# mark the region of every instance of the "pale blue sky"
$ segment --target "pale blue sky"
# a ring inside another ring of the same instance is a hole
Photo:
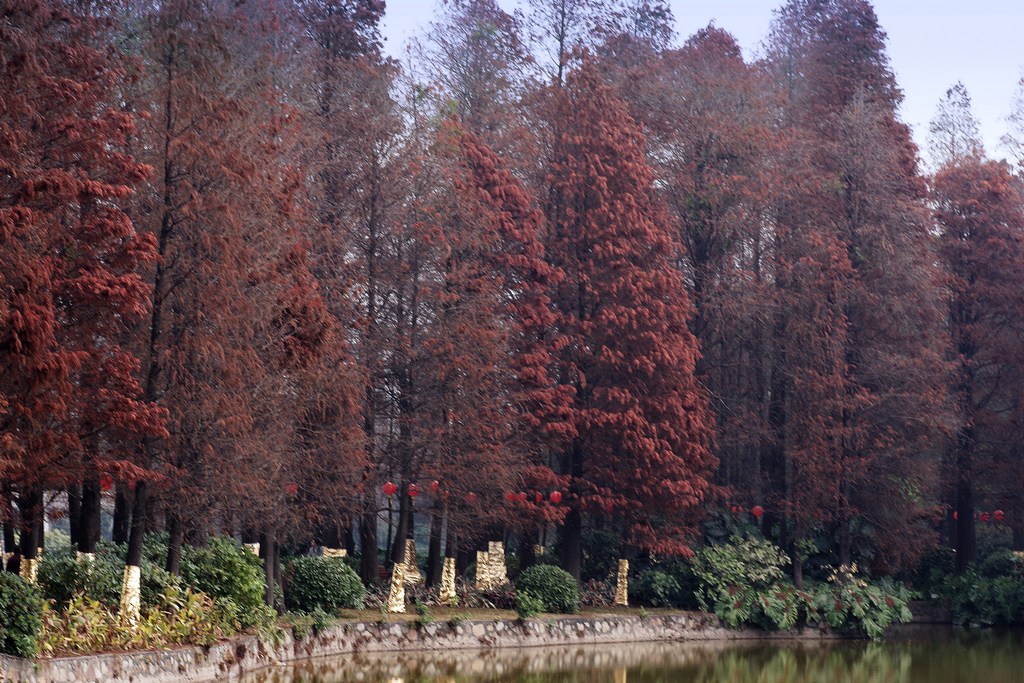
[[[875,0],[874,5],[881,24],[888,35],[890,60],[906,96],[901,116],[912,127],[919,146],[924,147],[928,123],[946,89],[960,79],[969,90],[989,154],[1000,159],[1004,154],[997,141],[1006,131],[1005,120],[1024,65],[1024,0]],[[749,56],[755,54],[768,29],[773,11],[783,0],[671,0],[680,41],[714,19],[717,26],[732,32]],[[427,25],[433,14],[435,0],[387,0],[384,31],[387,53],[401,57],[405,41]],[[506,10],[515,6],[515,0],[498,0]]]

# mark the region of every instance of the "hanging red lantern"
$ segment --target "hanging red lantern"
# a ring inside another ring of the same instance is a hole
[[[983,523],[988,523],[990,520],[990,516],[988,512],[982,512],[981,514],[980,512],[979,520]]]
[[[994,519],[998,522],[1002,522],[1005,518],[1005,514],[1003,510],[998,509],[993,512]]]
[[[388,481],[382,486],[382,490],[384,494],[390,498],[392,496],[397,492],[398,488],[396,484],[390,481]]]
[[[506,501],[510,502],[515,502],[516,497],[514,492],[507,492],[504,497]]]
[[[114,484],[113,479],[110,475],[105,474],[100,476],[99,481],[100,489],[104,492],[110,491]]]
[[[541,493],[537,492],[535,494],[535,503],[539,504],[540,503],[542,502],[543,497]]]
[[[415,498],[419,494],[419,490],[417,484],[410,484],[408,488],[408,494],[411,498]]]
[[[527,500],[527,494],[524,492],[519,492],[516,496],[516,500],[521,503],[525,503]]]
[[[958,511],[953,511],[952,516],[952,517],[954,521],[958,520]]]
[[[755,518],[760,519],[763,515],[764,511],[762,506],[756,505],[751,508],[751,512]]]
[[[433,480],[430,485],[431,492],[435,494],[438,492],[439,488],[439,483],[437,480]]]
[[[294,483],[288,483],[285,488],[286,493],[290,496],[294,496],[297,494],[299,489],[298,484]]]
[[[466,495],[465,500],[469,505],[475,505],[477,501],[477,494],[471,492]]]
[[[558,491],[554,491],[550,493],[549,498],[552,503],[558,505],[562,500],[562,493]]]

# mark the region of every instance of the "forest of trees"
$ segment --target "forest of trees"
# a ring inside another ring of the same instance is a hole
[[[0,513],[5,547],[35,559],[48,502],[65,498],[72,541],[83,554],[96,551],[104,506],[113,510],[113,541],[127,544],[128,565],[139,565],[146,532],[168,532],[167,570],[177,572],[182,548],[216,532],[259,543],[271,578],[282,546],[314,538],[359,556],[362,579],[376,582],[414,527],[429,530],[428,580],[436,582],[444,555],[465,563],[490,539],[509,539],[527,564],[536,544],[555,546],[565,569],[579,577],[584,534],[593,528],[616,534],[623,554],[689,555],[707,516],[756,510],[760,529],[795,557],[811,538],[828,538],[837,564],[860,560],[882,575],[907,570],[939,542],[955,548],[960,569],[975,558],[977,527],[994,512],[1024,550],[1024,97],[1017,98],[1004,162],[986,157],[965,89],[955,84],[936,110],[927,167],[898,113],[902,95],[886,55],[886,37],[868,0],[789,0],[777,10],[761,58],[747,61],[731,34],[713,24],[679,41],[668,6],[655,0],[530,0],[514,15],[492,0],[447,0],[401,62],[381,52],[381,0],[0,0]]]

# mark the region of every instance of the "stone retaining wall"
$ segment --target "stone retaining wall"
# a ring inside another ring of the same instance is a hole
[[[116,653],[48,659],[24,660],[0,656],[0,681],[14,683],[70,683],[74,682],[161,683],[192,681],[233,680],[261,668],[332,655],[429,650],[515,648],[608,643],[769,639],[825,639],[834,637],[824,630],[812,629],[775,634],[752,630],[728,630],[714,617],[700,612],[642,617],[619,615],[505,620],[419,623],[413,622],[341,623],[297,642],[289,632],[277,643],[266,643],[254,636],[241,636],[207,648],[194,647],[155,652]]]

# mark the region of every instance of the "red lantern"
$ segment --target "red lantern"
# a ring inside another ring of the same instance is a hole
[[[535,494],[535,502],[538,504],[542,502],[543,497],[541,493],[537,492]]]
[[[390,481],[385,483],[382,487],[383,493],[390,498],[393,495],[397,492],[398,488],[396,484]]]
[[[477,494],[471,492],[466,495],[465,500],[469,505],[475,505],[477,501]]]
[[[113,486],[113,478],[109,475],[104,474],[99,477],[99,483],[101,490],[105,492],[110,491]]]
[[[990,520],[990,516],[988,512],[982,512],[979,517],[980,521],[983,523],[988,523]]]
[[[299,489],[298,484],[294,483],[288,483],[285,488],[286,493],[290,496],[294,496],[297,494]]]
[[[439,483],[437,480],[433,480],[430,485],[431,492],[436,494],[438,492],[439,488]]]
[[[998,522],[1002,522],[1005,517],[1004,511],[998,509],[993,512],[994,519]]]
[[[527,494],[524,492],[519,492],[516,496],[516,500],[521,503],[525,503],[527,500]]]
[[[417,484],[410,484],[408,488],[408,494],[411,498],[415,498],[419,494],[419,490]]]
[[[953,511],[952,516],[952,517],[954,521],[958,520],[958,511]]]
[[[562,493],[558,491],[554,491],[550,493],[549,498],[552,503],[558,505],[562,500]]]
[[[760,519],[763,515],[764,511],[762,506],[758,505],[752,506],[751,512],[755,518]]]
[[[515,493],[511,492],[506,492],[505,497],[506,501],[510,502],[515,502],[516,498],[516,497]]]

